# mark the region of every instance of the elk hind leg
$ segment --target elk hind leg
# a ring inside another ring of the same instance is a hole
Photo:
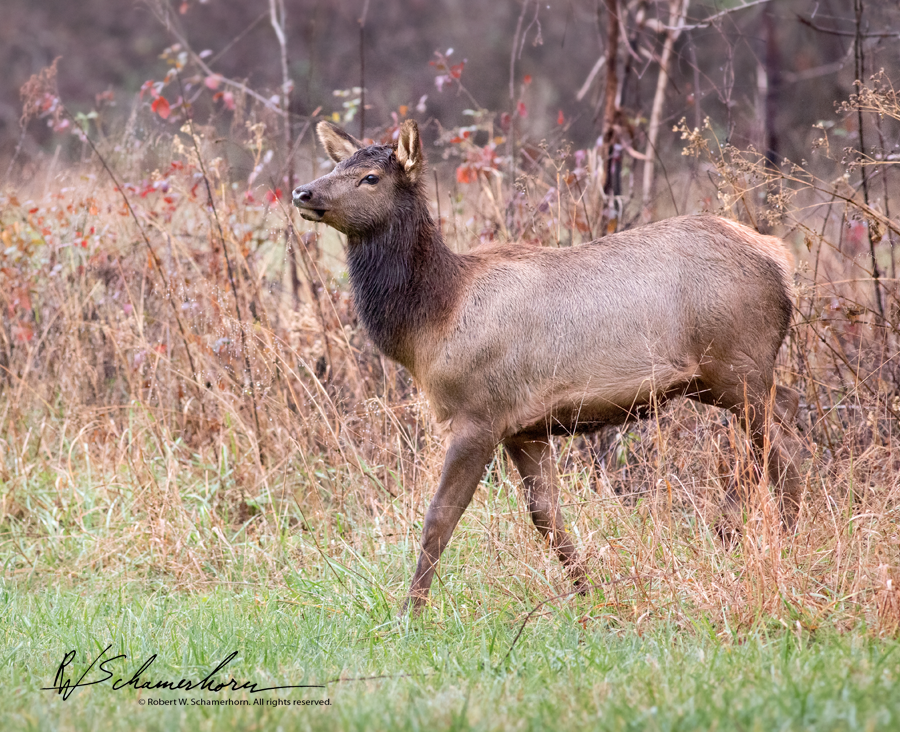
[[[803,449],[795,431],[796,419],[799,408],[799,395],[794,389],[776,385],[773,403],[773,418],[768,425],[768,441],[775,455],[775,461],[769,464],[770,480],[779,487],[780,506],[784,522],[790,529],[795,525],[802,497],[803,483],[800,473],[800,467],[803,457]]]
[[[695,391],[689,397],[698,401],[727,409],[736,415],[751,439],[755,458],[759,468],[766,467],[768,480],[776,490],[782,519],[787,528],[792,528],[796,521],[802,495],[802,484],[799,471],[801,447],[792,427],[799,407],[799,395],[792,389],[782,386],[771,387],[771,381],[763,378],[742,380],[724,383],[708,373],[704,379],[697,382]],[[733,513],[735,496],[728,495],[729,507]]]
[[[534,525],[539,532],[549,543],[568,572],[578,590],[584,593],[587,589],[583,566],[579,560],[572,538],[567,531],[559,503],[559,495],[549,438],[537,439],[515,436],[504,441],[504,446],[522,478],[525,496]]]
[[[751,389],[749,384],[741,401],[729,409],[738,415],[752,442],[755,456],[760,466],[765,466],[770,484],[776,489],[783,524],[790,530],[794,527],[799,511],[802,494],[802,482],[799,470],[802,449],[792,427],[799,407],[799,394],[788,387],[778,386],[769,389],[763,384]]]

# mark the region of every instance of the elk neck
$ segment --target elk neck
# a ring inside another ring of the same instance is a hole
[[[362,235],[348,235],[348,269],[357,312],[375,345],[387,356],[403,365],[415,375],[416,353],[424,337],[440,327],[451,315],[464,282],[463,258],[453,252],[447,247],[422,198],[417,196],[405,206],[400,208],[385,226]]]

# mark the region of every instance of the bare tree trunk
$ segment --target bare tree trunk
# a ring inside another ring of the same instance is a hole
[[[617,100],[618,80],[617,59],[620,25],[618,0],[605,0],[607,23],[606,82],[601,123],[601,138],[602,142],[600,159],[605,163],[605,174],[603,185],[605,196],[601,226],[601,235],[615,231],[617,220],[615,209],[615,197],[621,193],[617,188],[618,178],[614,151],[615,139],[615,130],[618,109]]]
[[[659,62],[659,72],[648,127],[645,154],[646,158],[643,169],[642,218],[645,222],[649,222],[652,216],[651,205],[654,179],[655,159],[657,155],[657,145],[666,88],[668,84],[670,64],[674,45],[682,31],[690,0],[670,0],[669,9],[669,25]]]
[[[293,88],[293,83],[290,78],[287,59],[286,14],[283,0],[270,0],[270,22],[276,35],[279,44],[282,79],[280,102],[283,113],[284,155],[289,156],[292,151],[292,131],[289,110],[291,93]],[[291,161],[287,161],[287,190],[292,190],[294,186],[294,168]]]
[[[865,62],[863,45],[862,20],[864,9],[862,0],[854,0],[855,20],[855,40],[854,44],[855,66],[855,74],[858,85],[864,84]],[[878,265],[875,248],[876,243],[872,233],[872,229],[868,226],[868,234],[876,303],[879,315],[883,321],[885,316],[881,283],[881,276]],[[866,148],[864,136],[864,121],[862,109],[857,105],[859,148],[860,155],[866,156]],[[867,208],[870,200],[866,167],[862,165],[860,169],[863,198]]]
[[[359,140],[365,140],[365,112],[366,108],[365,89],[365,27],[369,5],[369,0],[365,0],[363,6],[362,12],[358,20],[359,28],[360,87],[360,127]]]
[[[766,48],[765,57],[766,85],[765,108],[765,132],[763,140],[766,159],[776,168],[778,164],[780,143],[776,121],[777,112],[780,106],[781,68],[782,61],[777,36],[775,20],[770,6],[767,6],[763,14]]]

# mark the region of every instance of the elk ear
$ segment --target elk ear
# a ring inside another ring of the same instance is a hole
[[[424,169],[424,162],[418,128],[414,120],[409,119],[404,121],[400,129],[396,151],[396,159],[413,181],[419,178]]]
[[[363,147],[362,143],[339,127],[325,120],[318,122],[317,129],[317,134],[329,157],[337,163],[351,156],[358,150]]]

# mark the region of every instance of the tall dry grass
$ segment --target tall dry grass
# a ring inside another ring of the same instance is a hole
[[[214,128],[190,125],[169,132],[137,114],[125,134],[96,143],[104,165],[86,144],[81,165],[35,164],[30,177],[0,193],[0,483],[0,542],[6,578],[24,582],[76,581],[86,571],[156,580],[185,589],[211,582],[281,582],[285,570],[326,563],[335,557],[376,556],[385,545],[400,543],[412,563],[424,509],[435,487],[443,455],[425,403],[407,374],[374,351],[353,313],[336,233],[308,229],[275,186],[258,185],[282,166],[262,123],[251,116],[223,142]],[[802,392],[799,429],[809,453],[805,504],[795,533],[783,533],[769,489],[749,466],[748,444],[738,425],[719,411],[681,403],[640,424],[557,442],[566,511],[599,588],[584,604],[582,622],[601,617],[637,623],[662,615],[695,624],[701,616],[726,631],[757,623],[866,625],[877,634],[900,629],[900,503],[900,310],[893,245],[899,229],[888,192],[898,183],[893,161],[834,151],[826,132],[812,162],[775,167],[753,152],[718,145],[712,127],[683,131],[691,158],[672,171],[659,212],[707,209],[783,234],[798,258],[796,317],[780,360],[779,379]],[[521,239],[562,247],[595,238],[606,205],[596,150],[572,151],[562,145],[521,143],[515,186],[488,121],[488,135],[447,133],[435,152],[435,209],[450,245],[460,251],[480,241]],[[564,577],[517,502],[515,473],[499,453],[450,550],[452,567],[477,606],[486,587],[528,609],[532,599],[566,592]],[[897,122],[899,109],[885,89],[874,84],[872,94],[848,101],[885,125]],[[399,602],[407,578],[394,553],[376,582]],[[739,532],[722,531],[726,494],[747,497]],[[615,201],[620,227],[638,219],[635,200]],[[864,202],[856,181],[862,170],[881,193]],[[625,170],[625,188],[634,191],[635,170]],[[457,168],[449,177],[440,152]]]

